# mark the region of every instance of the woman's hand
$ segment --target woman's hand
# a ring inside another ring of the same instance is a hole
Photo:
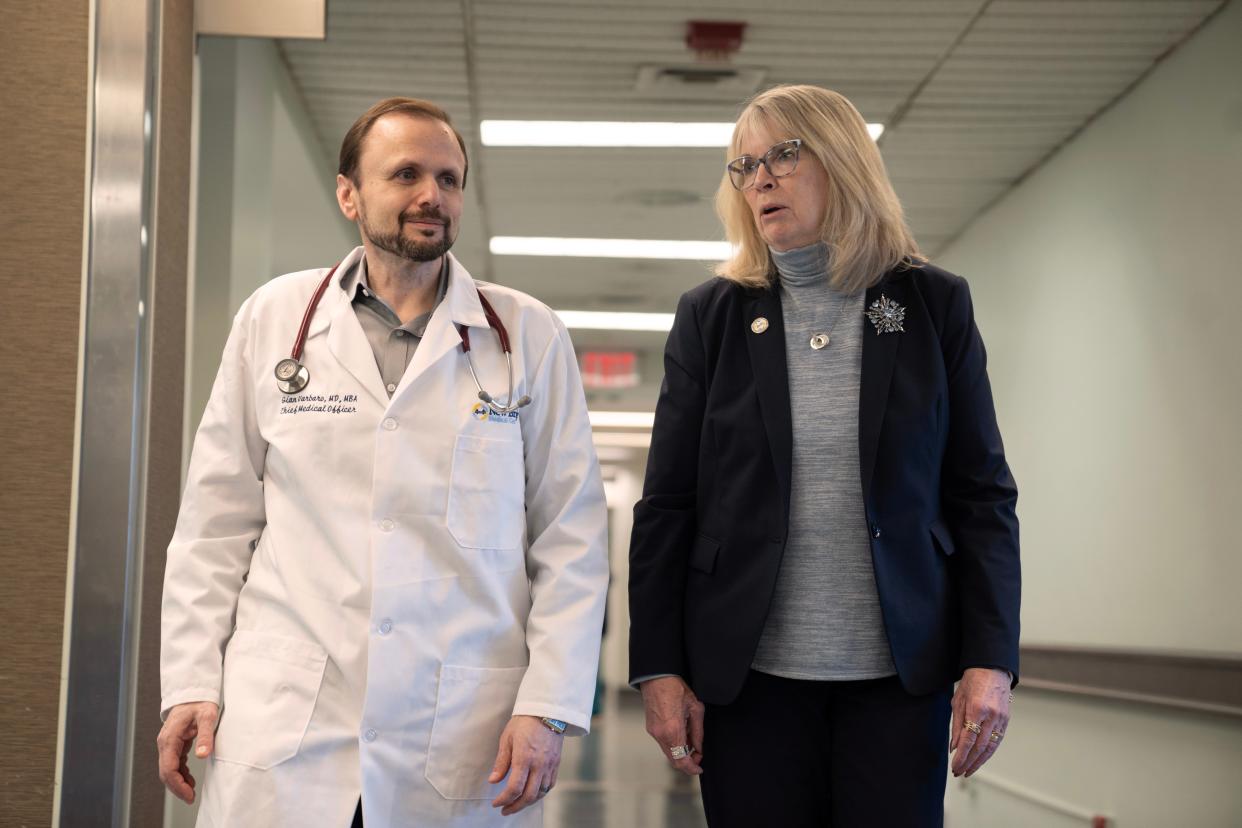
[[[1006,671],[987,668],[967,668],[957,686],[952,701],[953,722],[950,749],[954,754],[951,768],[954,776],[970,776],[989,760],[1000,745],[1010,720],[1010,696],[1011,678]]]
[[[703,746],[704,706],[681,677],[668,676],[644,681],[640,687],[646,711],[646,730],[657,742],[672,765],[689,776],[702,774],[701,762]],[[691,749],[682,756],[673,756],[673,749],[687,746]]]

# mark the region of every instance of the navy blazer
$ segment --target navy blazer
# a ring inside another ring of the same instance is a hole
[[[778,288],[756,291],[718,277],[682,295],[665,349],[665,376],[657,406],[643,497],[635,507],[630,556],[631,678],[670,673],[682,676],[705,703],[727,704],[737,696],[754,656],[769,607],[788,532],[792,441],[784,326]],[[945,689],[969,666],[990,666],[1018,673],[1020,578],[1016,487],[1005,459],[986,370],[986,357],[965,280],[932,265],[893,270],[867,292],[866,306],[883,296],[905,308],[904,332],[881,333],[865,322],[859,409],[859,448],[862,490],[879,600],[895,667],[904,687],[914,695]],[[760,316],[769,320],[767,331],[754,333],[751,323]]]

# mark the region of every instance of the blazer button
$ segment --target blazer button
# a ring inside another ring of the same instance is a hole
[[[881,537],[881,531],[879,525],[873,523],[871,526],[872,536],[877,539]]]

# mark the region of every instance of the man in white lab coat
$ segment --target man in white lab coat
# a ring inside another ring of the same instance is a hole
[[[175,536],[169,548],[163,604],[161,778],[175,795],[191,803],[197,787],[185,764],[190,749],[208,761],[199,810],[199,826],[461,826],[542,824],[541,799],[555,783],[564,733],[584,734],[589,726],[607,580],[605,505],[582,389],[568,333],[550,309],[517,291],[475,282],[449,251],[457,233],[467,169],[465,145],[442,109],[404,97],[380,102],[360,118],[343,141],[336,196],[343,213],[360,227],[362,243],[335,268],[293,273],[270,281],[245,302],[236,317],[195,443]]]

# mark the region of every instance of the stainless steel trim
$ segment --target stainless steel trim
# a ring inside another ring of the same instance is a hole
[[[93,113],[83,348],[76,523],[70,617],[64,744],[59,795],[59,820],[61,825],[127,825],[133,728],[141,557],[149,353],[150,280],[149,276],[150,180],[159,0],[97,0],[94,22]]]

